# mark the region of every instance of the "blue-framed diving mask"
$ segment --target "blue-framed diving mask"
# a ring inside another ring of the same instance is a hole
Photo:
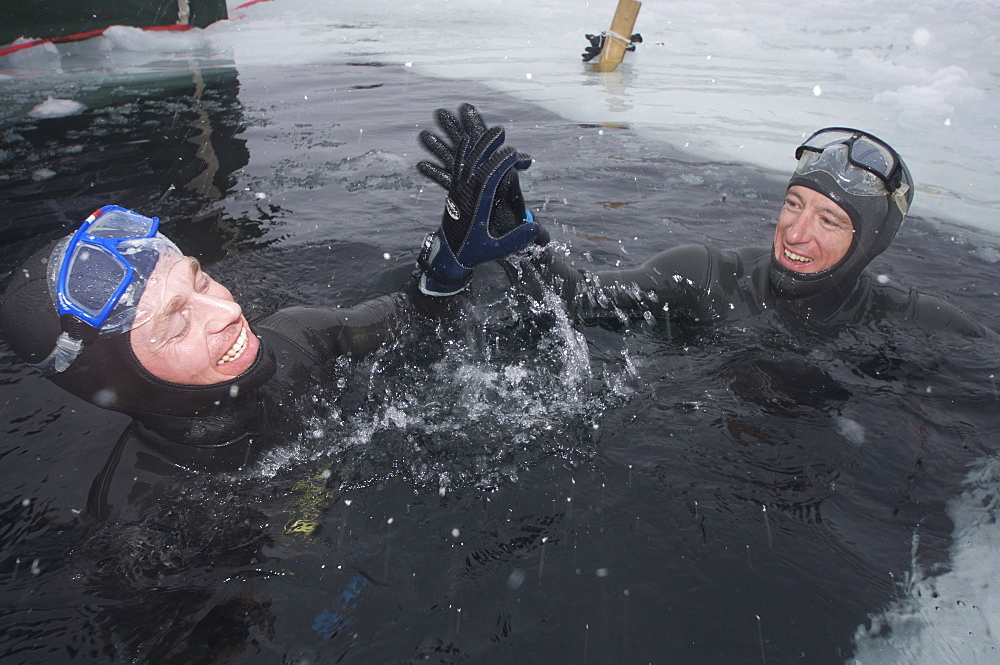
[[[159,219],[147,217],[116,205],[107,205],[94,212],[73,235],[60,242],[53,251],[48,266],[49,288],[58,313],[63,331],[50,355],[35,366],[48,375],[65,371],[83,350],[84,344],[98,337],[123,333],[148,321],[153,313],[139,307],[140,300],[158,262],[165,256],[183,257],[182,253],[170,240],[158,233]]]

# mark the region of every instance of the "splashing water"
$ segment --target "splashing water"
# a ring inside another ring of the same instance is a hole
[[[537,300],[520,297],[512,290],[505,291],[463,318],[457,331],[440,325],[427,340],[424,330],[414,331],[348,371],[353,375],[337,404],[362,404],[356,408],[328,404],[323,414],[311,417],[303,435],[293,444],[269,454],[259,471],[264,478],[302,462],[335,458],[340,478],[349,485],[400,474],[419,485],[442,493],[466,487],[489,489],[517,479],[520,471],[552,455],[575,462],[592,456],[591,420],[612,401],[628,397],[628,379],[638,372],[626,353],[621,362],[603,369],[600,382],[595,380],[586,338],[573,327],[563,302],[552,289],[544,289]]]

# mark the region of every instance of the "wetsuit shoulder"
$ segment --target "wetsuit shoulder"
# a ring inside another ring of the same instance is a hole
[[[770,248],[748,247],[733,249],[721,249],[709,246],[707,264],[711,271],[704,277],[705,291],[700,308],[700,317],[718,323],[725,320],[738,320],[757,315],[766,310],[771,299],[768,275],[770,260]]]
[[[288,307],[265,317],[254,324],[253,328],[265,330],[295,345],[310,356],[316,363],[324,363],[332,358],[344,355],[359,356],[365,355],[392,337],[396,333],[406,307],[405,297],[399,293],[374,299],[350,308],[336,308],[301,306]]]
[[[261,424],[251,419],[241,422],[239,428],[213,427],[212,420],[175,418],[173,423],[164,418],[155,424],[169,427],[171,436],[134,420],[122,433],[100,472],[93,480],[88,498],[88,513],[100,519],[110,519],[143,521],[150,507],[176,491],[176,483],[202,472],[233,473],[241,471],[254,463],[265,450],[263,434],[253,426]],[[196,427],[200,432],[183,431],[183,427]]]
[[[896,319],[929,331],[949,332],[971,337],[995,336],[983,326],[972,319],[961,310],[938,297],[921,293],[915,289],[907,288],[895,283],[874,283],[869,275],[862,277],[870,282],[871,295],[869,314],[874,317]]]

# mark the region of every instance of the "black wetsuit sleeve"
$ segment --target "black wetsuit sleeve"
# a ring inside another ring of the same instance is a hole
[[[339,356],[362,357],[397,337],[405,327],[417,319],[432,320],[452,317],[460,307],[461,297],[433,297],[422,294],[412,282],[396,293],[380,297],[349,308],[297,306],[285,308],[262,319],[255,325],[266,328],[298,345],[318,362],[324,363]]]
[[[685,245],[663,251],[637,267],[603,270],[580,270],[550,248],[543,250],[535,262],[545,281],[554,286],[574,314],[586,318],[645,310],[657,314],[662,311],[672,316],[696,316],[702,307],[712,283],[713,254],[702,245]]]

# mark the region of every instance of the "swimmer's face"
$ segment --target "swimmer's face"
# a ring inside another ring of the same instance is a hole
[[[164,381],[187,385],[211,385],[229,380],[246,371],[254,361],[259,351],[259,342],[229,291],[206,274],[195,259],[173,254],[160,259],[140,300],[139,308],[150,312],[149,320],[130,331],[130,343],[137,358],[146,370]]]
[[[796,185],[789,188],[776,225],[773,249],[775,258],[781,265],[796,272],[808,274],[824,271],[834,266],[844,258],[853,241],[854,229],[850,216],[831,199],[809,188]]]

